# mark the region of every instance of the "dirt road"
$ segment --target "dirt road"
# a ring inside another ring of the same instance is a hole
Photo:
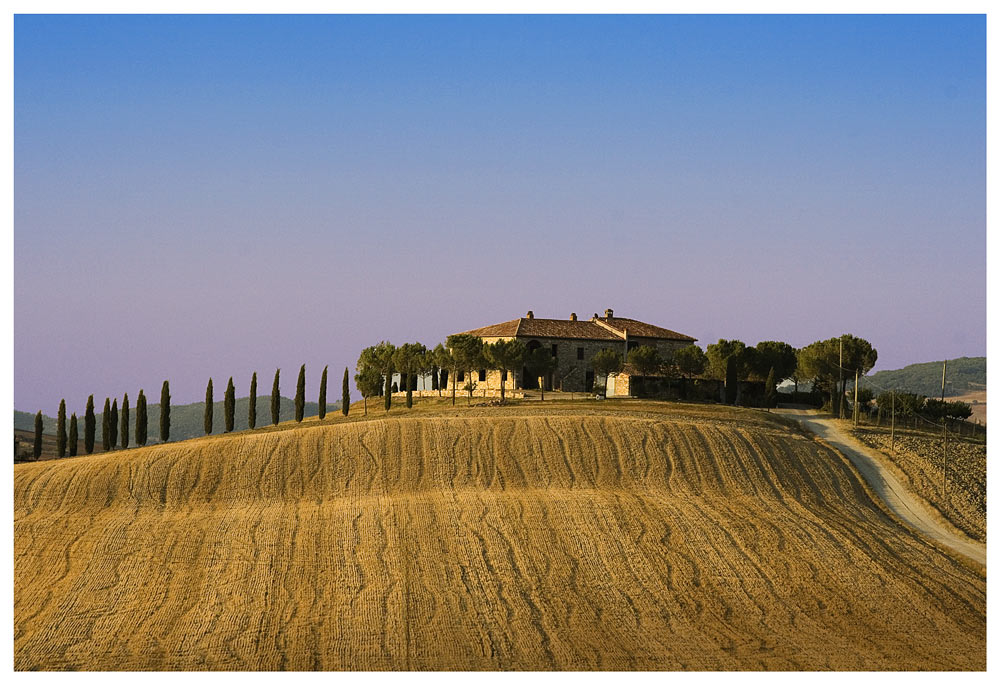
[[[981,564],[986,565],[986,548],[984,544],[978,543],[949,530],[940,524],[933,515],[896,477],[883,466],[877,453],[863,445],[838,427],[835,420],[807,409],[779,408],[776,413],[797,420],[827,443],[847,456],[872,488],[901,520],[926,536]]]

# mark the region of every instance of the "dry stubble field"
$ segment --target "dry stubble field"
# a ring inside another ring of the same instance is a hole
[[[88,457],[15,466],[14,659],[18,669],[985,669],[985,569],[954,558],[906,530],[876,503],[844,458],[760,412],[688,405],[610,404],[525,404],[508,408],[466,409],[428,403],[421,410],[307,424],[300,429],[238,434]]]

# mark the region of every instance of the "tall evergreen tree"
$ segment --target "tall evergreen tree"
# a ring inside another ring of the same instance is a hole
[[[130,427],[129,404],[129,400],[126,392],[124,395],[121,411],[120,424],[121,449],[127,449],[129,445],[129,431]]]
[[[232,377],[230,377],[225,393],[224,404],[225,432],[231,432],[234,430],[235,416],[235,391]]]
[[[765,382],[764,406],[767,408],[772,408],[777,406],[777,401],[776,378],[775,369],[772,365]]]
[[[136,444],[141,447],[146,445],[148,429],[147,402],[143,390],[140,388],[136,406]]]
[[[85,452],[89,454],[93,453],[95,443],[96,431],[96,418],[94,412],[93,395],[90,395],[87,400],[84,424],[84,442]]]
[[[347,367],[345,367],[344,376],[343,374],[342,390],[341,409],[342,413],[345,417],[349,415],[350,406],[349,372]]]
[[[386,412],[390,411],[391,407],[392,386],[391,381],[391,374],[386,374],[385,378],[384,397],[384,407]]]
[[[42,448],[42,437],[43,423],[42,412],[38,411],[35,417],[34,428],[33,456],[35,461],[40,459]]]
[[[170,395],[169,380],[164,380],[161,390],[160,407],[160,438],[161,442],[165,443],[169,441],[171,421],[170,420]]]
[[[111,445],[112,449],[117,449],[118,441],[118,431],[119,413],[118,409],[117,398],[113,398],[112,404],[110,416],[111,416],[110,423],[110,429]]]
[[[270,403],[271,405],[271,416],[273,425],[277,425],[280,417],[280,391],[279,387],[280,375],[280,368],[276,370],[273,383]]]
[[[295,418],[296,422],[300,422],[303,420],[305,399],[305,365],[303,364],[300,369],[297,382],[295,401]]]
[[[320,420],[325,419],[326,411],[327,385],[328,367],[325,366],[322,373],[321,378],[318,402],[318,415]]]
[[[78,434],[78,422],[76,414],[72,413],[70,418],[69,437],[69,443],[68,448],[69,452],[69,456],[74,457],[77,455],[78,449],[78,443],[79,439]]]
[[[252,431],[256,425],[256,411],[257,389],[257,375],[254,371],[251,382],[249,399],[248,418],[248,426]]]
[[[106,398],[102,416],[102,447],[105,452],[110,451],[111,447],[110,430],[110,398]]]
[[[206,435],[211,434],[213,427],[213,414],[214,410],[213,387],[213,380],[210,378],[207,385],[206,391],[204,413],[204,430]]]
[[[57,418],[57,452],[59,458],[63,458],[66,453],[67,440],[66,425],[66,408],[65,401],[63,398],[60,402]]]

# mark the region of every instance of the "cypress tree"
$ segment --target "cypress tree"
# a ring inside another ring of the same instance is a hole
[[[129,401],[127,393],[125,393],[123,400],[121,411],[120,424],[121,448],[124,449],[128,448],[129,444]]]
[[[232,377],[230,377],[225,393],[224,404],[225,432],[232,432],[234,429],[235,413],[235,391]]]
[[[57,418],[57,452],[59,458],[63,458],[66,453],[67,440],[66,427],[66,410],[65,401],[63,398],[60,402]]]
[[[102,416],[102,447],[105,452],[110,451],[111,447],[110,428],[110,398],[106,398]]]
[[[160,438],[161,442],[165,443],[169,441],[170,429],[170,398],[169,381],[165,380],[161,388],[160,409]]]
[[[138,446],[145,446],[147,441],[148,418],[147,415],[147,402],[143,391],[141,388],[137,399],[136,412],[136,442]]]
[[[391,373],[387,372],[385,377],[384,392],[384,407],[387,412],[391,409],[391,396],[392,390],[391,377]]]
[[[345,417],[349,415],[350,406],[349,372],[347,367],[345,367],[344,376],[343,374],[342,390],[341,409],[342,413]]]
[[[328,367],[325,366],[322,373],[318,401],[318,415],[320,420],[325,419],[326,411],[327,383],[328,371]]]
[[[211,434],[213,426],[214,401],[213,396],[213,380],[210,378],[207,385],[206,391],[204,413],[204,430],[206,435]]]
[[[110,440],[112,449],[117,449],[118,441],[118,426],[119,418],[117,398],[114,398],[112,404],[110,416]]]
[[[35,417],[34,430],[33,456],[35,461],[40,459],[42,448],[42,437],[43,423],[42,412],[38,411]]]
[[[725,394],[726,404],[733,405],[736,403],[736,399],[738,392],[738,379],[737,360],[734,354],[726,360]]]
[[[77,455],[78,449],[78,422],[76,414],[74,413],[70,416],[69,439],[69,456],[74,457]]]
[[[256,424],[256,414],[257,374],[254,372],[251,380],[250,389],[248,415],[248,426],[251,430],[255,428]]]
[[[775,374],[775,370],[773,365],[770,370],[765,383],[764,406],[767,408],[772,408],[777,406],[777,396]]]
[[[270,403],[271,405],[271,410],[272,424],[277,426],[280,416],[280,392],[279,388],[280,368],[276,370],[273,383]]]
[[[295,418],[296,422],[302,422],[304,414],[305,392],[305,365],[302,364],[298,377],[295,399]]]
[[[87,400],[84,424],[84,442],[85,452],[89,454],[93,453],[95,441],[96,429],[96,420],[94,412],[93,395],[90,395]]]

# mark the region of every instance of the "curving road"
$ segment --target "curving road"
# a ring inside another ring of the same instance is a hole
[[[949,530],[940,524],[919,499],[910,492],[890,471],[883,467],[879,454],[863,445],[837,426],[836,420],[817,414],[814,410],[786,408],[778,408],[776,413],[796,420],[847,457],[858,470],[869,485],[901,520],[928,537],[985,566],[986,562],[986,544],[976,542]]]

